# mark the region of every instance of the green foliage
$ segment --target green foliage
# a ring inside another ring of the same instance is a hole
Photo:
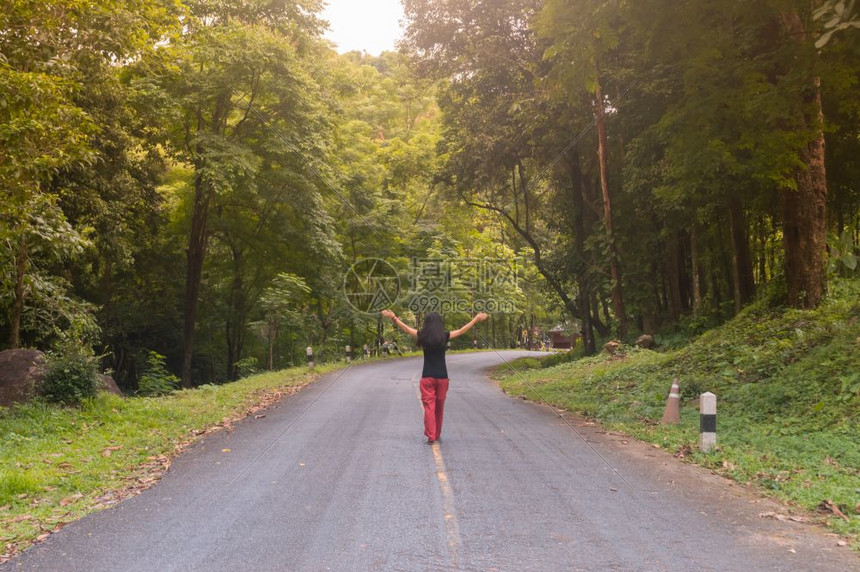
[[[99,388],[99,376],[98,363],[91,349],[79,342],[73,340],[65,342],[54,352],[48,354],[47,362],[45,368],[45,374],[39,386],[39,393],[47,402],[65,405],[76,405],[95,396]]]
[[[236,362],[235,366],[238,374],[238,378],[246,378],[259,372],[259,366],[257,358],[253,357],[246,357]]]
[[[839,401],[846,403],[856,401],[860,396],[860,373],[854,372],[855,373],[837,376],[841,384],[838,397]]]
[[[830,235],[828,242],[828,247],[830,252],[830,256],[828,264],[828,272],[833,273],[837,273],[844,276],[849,275],[857,269],[858,263],[855,249],[853,233],[850,229],[845,229],[840,236]]]
[[[822,21],[824,30],[817,39],[815,43],[815,48],[821,48],[825,46],[836,32],[848,30],[852,28],[856,29],[860,29],[860,14],[854,14],[855,4],[855,0],[827,0],[813,12],[813,18],[817,21]]]
[[[516,368],[520,370],[525,369],[538,369],[543,367],[541,360],[534,358],[523,358],[516,361]]]
[[[582,352],[581,339],[578,348],[575,348],[569,351],[555,353],[539,361],[543,367],[552,367],[569,362],[582,357]]]
[[[161,355],[154,351],[150,351],[147,360],[147,368],[141,376],[138,385],[138,394],[142,396],[153,397],[167,395],[179,389],[180,381],[177,377],[168,371],[165,364],[165,356]]]

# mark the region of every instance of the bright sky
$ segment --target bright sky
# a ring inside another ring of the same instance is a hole
[[[336,43],[338,52],[342,53],[355,50],[367,52],[372,55],[379,55],[382,51],[395,49],[395,41],[401,37],[400,21],[403,16],[400,0],[326,0],[328,4],[323,13],[323,17],[330,23],[330,29],[325,36]]]

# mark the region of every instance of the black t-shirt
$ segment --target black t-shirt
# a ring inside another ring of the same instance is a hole
[[[439,348],[429,349],[423,346],[424,362],[422,373],[422,377],[439,378],[439,379],[448,378],[445,356],[447,347],[447,343],[450,338],[450,332],[445,331],[445,343]]]

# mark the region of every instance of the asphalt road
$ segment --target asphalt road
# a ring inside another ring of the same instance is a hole
[[[441,443],[425,445],[417,384],[420,362],[417,358],[353,366],[341,376],[331,375],[268,411],[265,418],[246,420],[231,431],[212,434],[183,454],[157,486],[115,507],[69,525],[0,569],[33,569],[59,571],[414,570],[860,570],[860,559],[814,526],[759,518],[760,512],[780,508],[697,468],[686,466],[650,447],[624,440],[581,422],[564,423],[551,409],[505,396],[484,374],[484,369],[518,353],[486,353],[449,355],[450,388]]]

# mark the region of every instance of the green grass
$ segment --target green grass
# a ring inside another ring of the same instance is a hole
[[[752,484],[776,498],[815,511],[825,501],[832,500],[850,520],[821,512],[832,529],[848,537],[860,549],[860,279],[835,281],[825,302],[817,310],[803,311],[769,307],[765,301],[753,305],[727,324],[710,331],[684,347],[663,353],[626,347],[622,356],[603,355],[547,366],[532,359],[516,362],[517,375],[500,368],[496,374],[505,392],[537,401],[534,389],[550,403],[601,421],[607,426],[655,444],[740,482]],[[718,395],[718,449],[709,455],[698,452],[698,413],[691,401],[706,390]],[[672,377],[680,379],[683,404],[681,424],[669,427],[659,425]]]
[[[312,374],[304,367],[257,375],[230,384],[205,386],[157,398],[122,398],[104,393],[76,408],[62,408],[37,402],[0,410],[0,561],[20,551],[41,536],[88,513],[111,505],[127,496],[152,485],[169,465],[171,458],[199,436],[215,427],[228,425],[258,408],[313,381],[319,373],[342,368],[343,363],[320,365]]]

